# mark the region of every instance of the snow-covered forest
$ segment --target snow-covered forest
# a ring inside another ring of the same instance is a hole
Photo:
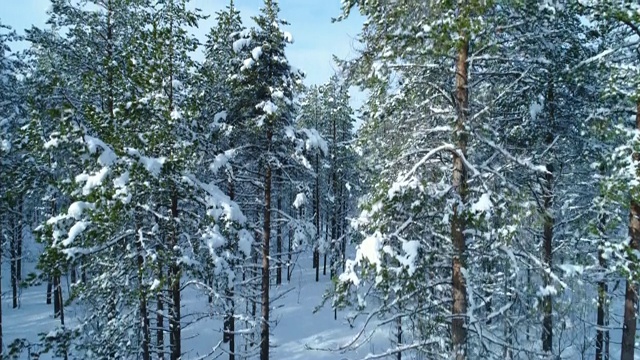
[[[261,359],[417,359],[549,359],[640,360],[637,329],[640,249],[640,4],[635,0],[343,0],[334,10],[337,23],[357,14],[364,19],[351,59],[334,57],[335,74],[322,85],[305,84],[305,70],[290,65],[286,49],[294,42],[277,0],[265,0],[257,15],[247,22],[233,0],[221,11],[210,15],[183,0],[51,0],[46,26],[16,29],[0,24],[0,347],[3,359]],[[208,15],[216,19],[203,41],[193,32]],[[351,108],[354,88],[365,98],[360,108]]]

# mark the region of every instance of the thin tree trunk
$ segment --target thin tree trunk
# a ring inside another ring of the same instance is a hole
[[[293,238],[293,229],[290,225],[288,236],[288,253],[287,274],[287,280],[289,283],[291,279],[292,265],[292,258],[293,242],[292,244]]]
[[[554,168],[551,163],[546,166],[547,171],[542,185],[543,197],[543,214],[544,218],[543,233],[543,262],[546,271],[543,276],[544,288],[547,289],[552,286],[552,281],[549,274],[551,270],[552,264],[553,234],[554,220],[552,215],[553,197],[553,179]],[[543,317],[542,342],[543,352],[551,355],[553,348],[553,302],[552,295],[548,290],[542,300]],[[553,82],[550,82],[548,87],[546,103],[549,111],[549,122],[546,140],[547,145],[551,146],[553,142],[553,129],[555,122],[555,98]]]
[[[2,292],[2,247],[0,243],[0,349],[4,349],[3,336],[3,330],[2,321],[3,317],[2,310],[2,301],[1,301],[3,293]]]
[[[181,271],[180,266],[174,257],[180,254],[174,254],[173,260],[170,266],[170,280],[171,288],[170,288],[172,300],[170,311],[169,323],[170,327],[170,340],[172,345],[171,350],[171,360],[179,360],[182,354],[181,349],[181,291],[180,287]],[[178,197],[175,191],[171,198],[171,207],[172,225],[173,229],[171,237],[170,251],[177,247],[178,231],[177,227],[178,215]]]
[[[543,262],[546,270],[551,270],[552,262],[552,247],[554,219],[551,215],[552,197],[552,190],[551,190],[553,178],[553,167],[549,164],[547,167],[548,172],[545,176],[545,182],[544,209],[545,213],[544,218],[543,241],[544,250]],[[553,317],[552,319],[553,308],[552,295],[547,291],[543,298],[542,304],[543,310],[543,325],[542,338],[543,352],[550,354],[552,352],[553,334]],[[550,276],[545,272],[543,277],[545,289],[552,285]]]
[[[47,279],[46,299],[46,304],[49,305],[52,303],[52,279],[50,275]]]
[[[280,285],[282,282],[282,231],[280,221],[276,225],[276,254],[277,252],[276,258],[277,262],[276,273],[276,285]],[[280,212],[282,208],[282,196],[280,192],[278,192],[277,199],[277,208]]]
[[[162,287],[157,294],[156,328],[157,326],[156,335],[156,343],[158,354],[158,359],[164,359],[164,306],[162,298]],[[158,275],[159,279],[163,278],[162,266],[160,266],[158,270],[159,274]]]
[[[621,350],[621,360],[634,360],[635,342],[637,321],[636,318],[636,310],[638,302],[637,287],[635,276],[636,266],[634,263],[638,260],[632,258],[629,265],[630,273],[626,283],[624,313]],[[629,228],[630,242],[629,246],[633,252],[640,249],[640,203],[633,196],[630,205]],[[640,101],[637,101],[636,117],[636,129],[640,129]],[[636,162],[640,161],[640,153],[634,153],[633,157]]]
[[[324,220],[324,243],[327,244],[328,242],[329,227],[328,214],[325,213]],[[326,275],[327,259],[327,251],[325,251],[323,255],[323,275]]]
[[[316,239],[314,253],[315,278],[315,282],[319,282],[319,260],[320,256],[319,252],[320,230],[320,198],[319,191],[320,193],[319,185],[320,187],[319,177],[319,156],[317,153],[315,157],[316,162],[315,187],[314,200],[315,216],[314,216],[316,232]]]
[[[402,317],[399,316],[397,319],[396,328],[396,347],[400,347],[402,343],[403,332],[402,323]],[[396,360],[402,360],[402,351],[398,351],[397,355],[396,356]]]
[[[264,234],[262,261],[262,321],[260,345],[260,360],[269,360],[269,339],[270,299],[269,295],[270,285],[270,263],[269,259],[270,253],[271,210],[271,192],[272,182],[271,165],[267,162],[264,184],[265,193],[264,194]],[[271,145],[272,137],[272,132],[270,128],[267,132],[267,141]]]
[[[596,349],[595,360],[604,360],[606,356],[608,359],[608,353],[605,357],[605,338],[608,338],[608,332],[606,321],[607,294],[608,290],[604,277],[598,284],[597,318]],[[606,269],[606,260],[604,257],[604,250],[601,246],[604,246],[604,233],[605,215],[601,215],[599,230],[600,236],[602,240],[600,244],[601,248],[598,251],[598,260],[601,270]]]
[[[60,298],[61,300],[60,292],[61,288],[59,284],[60,282],[60,277],[54,274],[53,279],[53,292],[54,314],[54,318],[58,318],[60,316],[61,310],[61,303]]]
[[[229,360],[235,360],[235,312],[234,287],[232,286],[226,290],[226,294],[229,304],[226,317],[224,322],[224,326],[226,330],[223,341],[229,342]],[[235,201],[235,191],[233,182],[229,180],[229,197],[231,201]],[[237,253],[237,246],[231,246],[232,253]],[[235,272],[235,261],[231,259],[231,267]],[[244,278],[244,272],[243,275]]]
[[[140,287],[139,303],[142,337],[141,351],[142,353],[142,360],[150,360],[150,321],[147,306],[147,287],[143,284],[144,264],[144,252],[141,235],[137,239],[136,243],[138,255],[137,256],[138,278],[138,283]],[[139,222],[138,222],[137,229],[139,233],[140,227]]]
[[[18,280],[17,257],[17,248],[18,238],[22,235],[19,234],[20,230],[20,222],[16,215],[12,213],[11,217],[11,221],[10,225],[13,230],[11,234],[10,241],[10,274],[12,293],[12,307],[17,309],[18,305]]]
[[[467,299],[465,279],[462,270],[465,265],[466,247],[465,234],[466,224],[464,216],[460,211],[456,202],[453,206],[453,215],[451,221],[451,235],[454,251],[452,262],[452,299],[453,297],[451,330],[453,359],[458,360],[466,360],[466,353],[467,332],[466,325]],[[457,117],[455,135],[457,147],[462,156],[466,156],[467,138],[465,131],[466,122],[468,117],[468,90],[467,63],[469,43],[464,34],[464,40],[458,51],[456,66],[456,87]],[[467,171],[462,158],[457,154],[453,154],[453,167],[452,186],[459,198],[460,204],[465,202],[467,194]]]

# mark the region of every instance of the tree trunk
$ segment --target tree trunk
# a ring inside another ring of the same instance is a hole
[[[451,219],[451,235],[454,251],[452,262],[452,298],[453,298],[451,331],[453,359],[458,360],[466,360],[466,353],[467,330],[465,325],[466,321],[467,303],[466,285],[462,270],[465,265],[466,247],[465,234],[466,224],[464,215],[460,214],[457,202],[453,206],[453,215]],[[458,51],[456,66],[456,88],[457,116],[456,127],[454,135],[457,147],[462,156],[466,156],[467,138],[465,127],[468,116],[468,92],[467,63],[469,43],[463,34],[464,40]],[[467,195],[467,171],[462,158],[457,154],[453,154],[453,163],[452,186],[459,198],[458,202],[464,203]]]
[[[292,256],[293,244],[292,242],[294,237],[293,234],[294,232],[292,227],[290,225],[288,236],[288,250],[287,277],[287,281],[289,282],[291,281],[292,263]]]
[[[158,354],[158,359],[164,359],[164,306],[162,296],[162,288],[158,291],[157,298],[156,325],[156,343]],[[163,278],[162,266],[160,266],[158,272],[159,272],[158,276],[159,280]]]
[[[397,342],[396,346],[399,347],[401,346],[402,342],[403,331],[402,324],[402,317],[399,316],[397,319],[396,328],[396,342]],[[402,360],[402,351],[398,351],[397,355],[396,356],[396,360]]]
[[[543,243],[544,249],[543,262],[546,271],[551,271],[552,261],[552,247],[554,219],[551,215],[552,197],[553,195],[551,190],[553,178],[553,167],[549,164],[547,167],[548,172],[545,176],[544,215]],[[543,297],[542,305],[543,309],[543,325],[542,338],[543,352],[550,354],[552,352],[553,332],[553,320],[552,315],[553,311],[552,296],[548,291]],[[552,286],[551,277],[545,272],[543,277],[545,289]]]
[[[226,335],[226,339],[222,339],[228,341],[229,345],[229,360],[235,360],[235,303],[234,294],[235,290],[233,286],[227,289],[226,294],[229,304],[227,311],[227,315],[224,322],[225,326],[226,332],[224,336]],[[231,201],[235,201],[235,192],[234,183],[231,181],[229,181],[229,197]],[[231,267],[235,272],[235,261],[231,259]],[[232,246],[232,253],[237,253],[237,246]],[[243,275],[244,278],[244,272]]]
[[[170,266],[170,275],[169,277],[171,286],[170,290],[172,299],[170,310],[169,322],[170,328],[170,340],[172,345],[171,350],[171,360],[179,360],[181,356],[181,291],[180,287],[181,271],[180,266],[176,260],[180,255],[175,249],[178,245],[178,231],[177,227],[178,217],[178,198],[177,193],[173,192],[171,199],[172,233],[171,238],[170,251],[174,252],[172,258],[172,262]]]
[[[2,252],[1,239],[0,241],[0,349],[4,349],[3,336],[3,330],[2,321],[3,317],[2,310],[2,301],[1,301],[3,293],[2,292]],[[0,350],[1,353],[3,351],[1,350]]]
[[[46,304],[49,305],[52,303],[52,278],[48,276],[47,280],[46,299]],[[55,310],[54,311],[55,313]]]
[[[621,360],[634,360],[634,349],[637,322],[636,317],[636,311],[638,300],[636,278],[635,272],[636,268],[635,263],[637,260],[633,254],[629,265],[630,273],[626,284],[624,314],[622,335],[621,354]],[[629,228],[630,242],[629,246],[632,252],[640,249],[640,204],[637,199],[632,198],[630,205]],[[640,101],[637,101],[636,117],[636,129],[640,129]],[[640,153],[634,153],[633,157],[636,162],[640,161]],[[635,175],[640,177],[640,174]]]
[[[265,194],[264,192],[264,222],[263,237],[264,237],[262,253],[262,320],[260,350],[260,360],[269,360],[269,331],[270,299],[269,295],[270,283],[270,263],[269,259],[270,253],[271,210],[271,192],[272,182],[271,165],[267,162],[264,183]],[[269,144],[271,144],[272,135],[271,128],[267,132],[267,139]]]
[[[596,346],[595,360],[605,360],[608,356],[608,351],[605,356],[605,338],[608,338],[608,325],[606,320],[607,296],[608,289],[604,277],[598,284],[597,316],[597,323]],[[601,246],[604,246],[604,233],[605,215],[601,215],[600,220],[599,232],[602,239],[598,253],[598,261],[602,272],[606,267],[606,260],[604,257],[604,250]]]
[[[316,272],[315,273],[315,281],[318,282],[319,280],[319,272],[320,268],[319,264],[320,260],[319,248],[320,234],[320,198],[319,191],[320,193],[319,185],[320,187],[319,177],[320,179],[319,170],[319,156],[317,153],[315,157],[316,162],[315,185],[314,200],[315,216],[314,216],[316,232],[316,237],[314,253],[314,264]]]
[[[18,237],[22,236],[19,234],[20,222],[16,217],[18,216],[12,213],[11,218],[12,220],[10,225],[13,230],[11,234],[10,241],[10,276],[12,292],[12,308],[18,308],[18,280],[17,257],[17,249]]]
[[[277,255],[276,256],[277,260],[276,277],[276,285],[280,285],[282,282],[282,231],[280,222],[278,222],[276,226],[276,251]],[[277,196],[277,208],[280,212],[282,208],[282,196],[280,191]]]
[[[61,308],[61,296],[60,292],[61,288],[59,282],[60,284],[60,277],[54,274],[53,279],[53,292],[54,314],[54,318],[56,318],[60,316]]]
[[[150,321],[147,306],[147,287],[143,284],[144,264],[144,250],[141,237],[140,239],[141,233],[137,238],[136,243],[137,251],[138,283],[140,287],[139,304],[142,338],[141,350],[142,354],[142,360],[150,360]],[[140,233],[140,228],[139,221],[137,221],[137,233]]]
[[[551,272],[552,262],[553,236],[554,219],[552,215],[553,197],[553,176],[554,168],[552,164],[548,164],[546,167],[547,172],[542,185],[543,197],[543,214],[544,218],[543,233],[543,263],[545,267],[545,272],[543,276],[544,288],[547,289],[552,286],[552,280],[549,274]],[[543,352],[551,355],[553,348],[553,300],[550,292],[546,291],[542,301],[543,317],[542,342]],[[547,145],[550,146],[553,142],[553,129],[555,121],[555,99],[553,82],[550,82],[548,89],[546,103],[549,110],[549,127],[546,140]]]

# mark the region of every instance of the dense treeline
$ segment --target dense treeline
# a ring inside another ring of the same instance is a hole
[[[270,314],[295,266],[313,267],[316,282],[328,275],[333,281],[320,303],[328,304],[355,329],[352,340],[326,351],[329,359],[374,341],[378,333],[388,338],[382,351],[361,356],[367,359],[635,359],[636,353],[640,236],[640,5],[631,0],[343,1],[341,20],[357,9],[365,18],[356,59],[337,60],[341,72],[322,86],[303,86],[303,73],[288,64],[285,49],[292,41],[275,0],[266,0],[252,27],[246,28],[232,0],[202,44],[189,32],[204,16],[182,0],[97,0],[80,2],[53,0],[47,29],[29,28],[23,37],[30,45],[25,52],[11,52],[9,46],[22,37],[3,27],[0,36],[0,220],[2,270],[9,269],[11,306],[19,308],[21,287],[47,284],[47,299],[60,326],[40,336],[38,351],[60,358],[180,359],[186,355],[182,330],[205,316],[220,319],[219,338],[208,339],[209,357],[224,356],[233,359],[270,358],[274,320]],[[352,85],[368,91],[360,114],[364,125],[356,130],[347,92]],[[0,339],[3,357],[18,357],[33,345],[25,339]],[[209,295],[206,315],[182,304],[187,290]],[[24,272],[24,258],[35,251],[39,267],[34,274]],[[80,310],[71,324],[64,314],[70,307]],[[199,47],[205,55],[201,63],[191,57]],[[34,235],[41,248],[24,248]],[[309,254],[310,264],[296,262],[300,254]]]

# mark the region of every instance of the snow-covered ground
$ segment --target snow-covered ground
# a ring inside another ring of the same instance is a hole
[[[314,310],[321,302],[323,294],[330,284],[329,275],[321,275],[320,282],[315,282],[315,270],[311,268],[311,259],[301,259],[293,271],[291,282],[278,287],[273,286],[271,291],[273,296],[286,291],[285,296],[274,303],[271,317],[277,324],[272,330],[272,359],[301,360],[333,360],[361,358],[372,352],[382,351],[387,343],[388,334],[380,333],[373,337],[373,341],[357,350],[344,353],[338,352],[313,350],[310,348],[336,348],[352,339],[359,330],[358,326],[351,328],[344,318],[347,312],[339,312],[337,321],[329,304],[314,314]],[[53,305],[46,305],[46,283],[33,287],[22,289],[19,309],[12,309],[9,282],[9,269],[3,265],[2,291],[3,329],[3,338],[5,346],[17,338],[24,338],[33,343],[38,343],[38,333],[47,333],[59,324],[59,320],[53,318]],[[204,355],[209,354],[222,338],[220,320],[206,318],[184,328],[182,333],[183,341],[184,360],[200,358]],[[205,312],[207,307],[207,296],[194,289],[183,292],[183,314]],[[73,325],[76,312],[73,305],[64,309],[67,325]],[[34,264],[26,264],[24,274],[33,270]],[[63,286],[66,291],[67,279],[63,279]],[[54,357],[44,356],[39,359],[51,359]],[[20,358],[29,359],[26,353]],[[222,351],[217,351],[214,355],[221,355]],[[222,354],[221,359],[227,358]]]

